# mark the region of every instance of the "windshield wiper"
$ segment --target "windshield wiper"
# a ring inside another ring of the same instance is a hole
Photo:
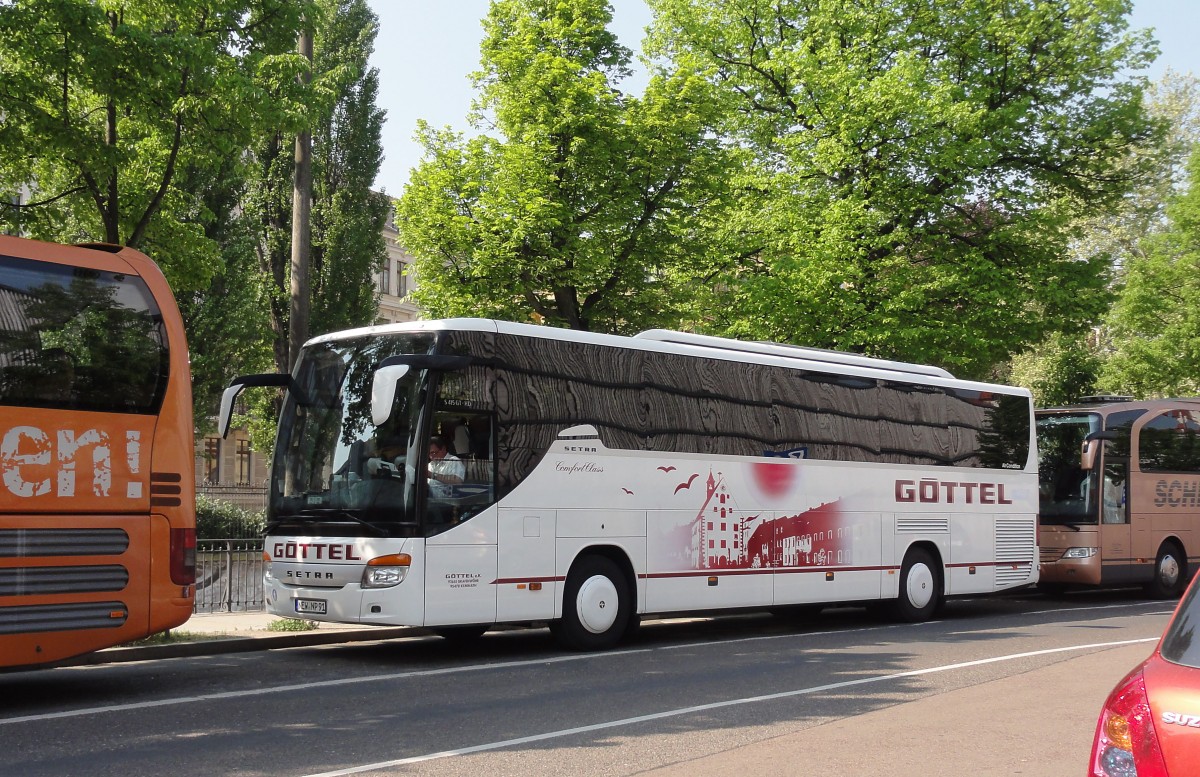
[[[353,512],[339,507],[311,507],[296,514],[302,518],[348,518],[355,523],[361,524],[383,536],[387,536],[391,533],[381,525],[375,524]]]

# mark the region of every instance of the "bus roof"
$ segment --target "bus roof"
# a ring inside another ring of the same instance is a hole
[[[746,341],[659,329],[638,333],[635,338],[735,351],[741,353],[761,353],[788,359],[801,359],[832,364],[859,366],[923,376],[932,376],[954,379],[952,374],[939,367],[900,362],[874,358],[846,352],[792,345],[757,341]]]
[[[377,325],[321,335],[310,340],[311,344],[368,336],[430,331],[481,331],[654,352],[671,353],[693,357],[764,364],[784,367],[974,390],[995,392],[1030,397],[1028,389],[958,379],[942,368],[872,358],[850,353],[782,344],[745,341],[657,329],[630,336],[604,334],[539,325],[472,318],[456,318]]]

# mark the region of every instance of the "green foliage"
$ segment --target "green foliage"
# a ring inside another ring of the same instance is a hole
[[[732,156],[713,132],[718,106],[705,77],[687,69],[655,74],[641,99],[623,94],[616,85],[627,72],[631,55],[607,29],[612,11],[605,0],[582,0],[553,4],[524,0],[495,0],[486,19],[474,126],[496,130],[470,139],[421,124],[418,132],[426,154],[397,205],[402,244],[414,255],[420,284],[414,298],[432,316],[481,315],[583,329],[624,332],[679,320],[694,290],[688,281],[721,266],[711,225],[721,223]]]
[[[201,494],[196,499],[197,538],[206,540],[250,538],[261,535],[265,527],[265,514],[261,511],[253,512],[226,501],[214,499]]]
[[[222,260],[207,288],[201,292],[177,295],[191,346],[192,389],[195,425],[202,435],[212,433],[220,395],[234,375],[271,371],[270,324],[267,312],[267,286],[259,268],[251,219],[240,205],[239,197],[243,196],[246,161],[240,157],[233,157],[216,170],[189,170],[183,185],[198,194],[214,217],[205,226],[205,236],[218,247]]]
[[[1038,407],[1062,406],[1076,402],[1083,397],[1096,393],[1098,374],[1102,365],[1101,358],[1083,337],[1069,337],[1055,332],[1045,342],[1012,358],[1010,380],[1014,384],[1029,388],[1033,392],[1035,403]]]
[[[334,95],[332,105],[314,128],[314,182],[311,328],[314,334],[373,323],[379,306],[373,281],[387,254],[382,231],[393,209],[389,198],[371,190],[382,161],[382,127],[385,113],[378,107],[379,73],[368,65],[378,31],[378,19],[364,0],[322,0],[328,22],[317,29],[314,45],[314,69]]]
[[[310,280],[310,331],[317,333],[374,323],[378,305],[373,280],[387,255],[382,233],[392,206],[388,198],[370,190],[382,160],[381,136],[384,113],[377,107],[378,71],[367,64],[378,32],[377,18],[364,0],[316,0],[320,21],[314,33],[313,88],[323,99],[311,106],[306,116],[313,143],[313,193]],[[264,307],[269,312],[274,366],[278,371],[290,371],[292,346],[287,342],[291,287],[291,237],[294,148],[292,135],[283,130],[259,137],[252,150],[254,163],[244,200],[245,210],[255,220]]]
[[[131,647],[152,646],[205,641],[224,638],[226,635],[217,635],[199,632],[193,632],[173,629],[156,633],[138,640],[122,644],[121,647]]]
[[[1200,149],[1193,152],[1189,165],[1190,187],[1168,206],[1169,223],[1165,233],[1144,238],[1142,255],[1131,259],[1126,269],[1125,286],[1108,319],[1114,351],[1103,369],[1102,384],[1107,388],[1141,397],[1194,395],[1200,393]]]
[[[307,3],[278,0],[178,0],[172,3],[100,4],[86,0],[14,0],[0,7],[0,100],[6,117],[0,127],[0,190],[12,192],[27,184],[35,188],[30,205],[0,209],[0,219],[34,237],[71,242],[88,239],[143,248],[157,259],[177,289],[200,289],[211,275],[219,256],[203,235],[203,224],[211,217],[192,192],[180,187],[177,176],[185,168],[218,168],[221,160],[241,153],[256,128],[284,120],[292,107],[304,101],[299,86],[277,91],[277,99],[268,99],[269,91],[295,73],[294,35]]]
[[[748,258],[714,290],[709,328],[738,336],[782,340],[944,365],[960,374],[977,377],[1050,332],[1078,333],[1106,307],[1108,256],[1073,257],[1069,251],[1080,215],[1113,205],[1152,165],[1129,152],[1155,141],[1161,128],[1141,107],[1142,83],[1123,74],[1146,64],[1153,50],[1147,33],[1128,33],[1125,0],[917,0],[819,3],[754,0],[649,0],[656,15],[653,54],[712,73],[713,83],[735,107],[725,113],[727,136],[753,153],[757,164],[739,224]]]
[[[1117,279],[1121,279],[1124,267],[1131,261],[1145,254],[1144,238],[1150,234],[1162,232],[1166,226],[1166,204],[1180,191],[1186,189],[1188,157],[1200,138],[1200,81],[1192,74],[1180,74],[1168,70],[1159,81],[1150,84],[1145,97],[1146,111],[1165,126],[1166,134],[1160,143],[1131,149],[1129,158],[1116,162],[1119,168],[1147,170],[1149,174],[1141,177],[1130,193],[1112,207],[1096,209],[1085,214],[1078,224],[1079,239],[1073,244],[1073,254],[1081,258],[1107,256],[1111,258]]]
[[[286,618],[279,618],[268,623],[267,630],[273,632],[305,632],[317,629],[320,625],[315,621],[302,619]]]

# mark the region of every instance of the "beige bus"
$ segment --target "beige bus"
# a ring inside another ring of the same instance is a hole
[[[1074,406],[1041,410],[1036,413],[1039,456],[1040,587],[1052,591],[1079,586],[1144,585],[1151,594],[1163,598],[1179,595],[1200,562],[1200,398],[1131,401],[1120,397],[1096,397]]]

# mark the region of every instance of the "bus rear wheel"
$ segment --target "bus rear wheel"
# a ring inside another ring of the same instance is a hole
[[[924,622],[930,619],[941,603],[942,595],[941,579],[938,568],[931,553],[923,548],[912,548],[906,554],[901,570],[898,598],[892,603],[891,610],[894,617],[900,621],[912,623]]]
[[[569,648],[579,650],[599,650],[612,647],[627,633],[632,615],[632,598],[627,580],[617,564],[607,557],[591,555],[579,559],[568,573],[564,595],[562,620],[553,631],[561,643]]]
[[[1148,593],[1155,598],[1164,599],[1176,597],[1181,593],[1186,581],[1186,559],[1178,545],[1170,540],[1163,543],[1158,552],[1155,563],[1154,576],[1147,586]]]

